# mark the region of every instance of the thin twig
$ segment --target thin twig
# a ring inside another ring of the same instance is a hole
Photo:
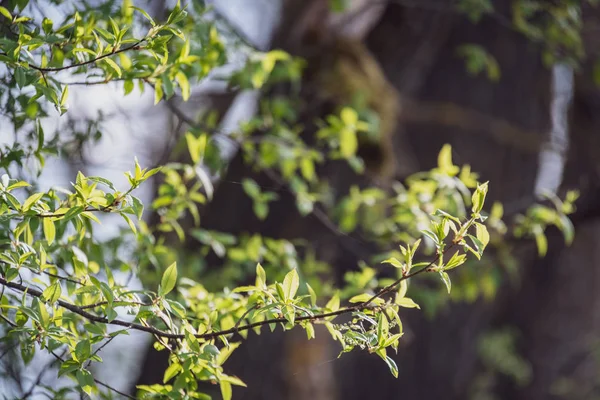
[[[67,281],[78,285],[84,285],[84,283],[82,281],[71,278],[52,273],[48,271],[45,270],[41,272],[47,275],[58,279],[61,280]],[[34,272],[36,271],[31,271]]]
[[[85,366],[83,367],[87,369],[91,364],[92,360],[91,358],[95,356],[104,348],[114,339],[118,336],[116,335],[112,336],[111,336],[101,345],[92,353],[92,355]]]
[[[57,360],[52,360],[43,368],[42,368],[38,375],[36,379],[32,384],[29,390],[22,395],[20,399],[25,400],[30,397],[41,382],[46,373],[49,371],[52,366]]]
[[[249,308],[244,313],[238,320],[234,326],[235,329],[237,330],[241,322],[251,311],[256,309],[259,305],[258,303]]]
[[[152,306],[152,304],[135,301],[118,300],[114,300],[112,303],[114,307],[124,306],[122,307],[124,307],[132,305],[141,306]],[[96,308],[104,305],[108,305],[110,303],[107,301],[101,301],[99,302],[82,306],[80,306],[80,309],[84,310]]]
[[[83,62],[61,67],[47,68],[42,67],[31,64],[28,66],[43,73],[48,72],[57,72],[69,69],[87,65],[92,64],[107,57],[124,52],[131,50],[137,50],[141,49],[140,45],[148,38],[144,38],[139,40],[135,43],[130,46],[117,50],[111,52]]]
[[[95,378],[93,378],[95,383],[108,389],[120,395],[132,400],[137,400],[137,398],[132,396],[117,389]],[[54,351],[50,351],[50,352],[55,358],[63,363],[66,361],[61,357],[62,356],[57,355]]]

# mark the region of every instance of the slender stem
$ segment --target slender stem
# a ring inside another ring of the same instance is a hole
[[[28,66],[43,73],[50,72],[57,72],[69,69],[87,65],[92,64],[100,60],[110,56],[131,50],[139,50],[142,43],[148,39],[144,38],[139,40],[135,43],[130,46],[117,50],[111,52],[83,62],[61,67],[50,68],[46,68],[38,66],[31,64]]]
[[[138,400],[136,398],[113,387],[95,378],[94,379],[95,383],[108,389],[128,399],[134,400]],[[66,361],[61,357],[62,356],[57,355],[54,351],[50,351],[50,352],[55,358],[63,363]]]

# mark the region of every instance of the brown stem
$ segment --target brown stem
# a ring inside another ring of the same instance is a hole
[[[29,65],[30,67],[43,73],[48,72],[57,72],[69,69],[87,65],[94,63],[100,60],[110,56],[131,50],[139,50],[141,44],[148,39],[144,38],[139,40],[135,43],[130,46],[117,50],[111,52],[83,62],[61,67],[50,68],[46,68],[30,64]]]

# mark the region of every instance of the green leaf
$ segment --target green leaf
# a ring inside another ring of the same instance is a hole
[[[116,62],[111,59],[107,57],[107,58],[102,59],[118,77],[121,77],[122,73],[121,69]]]
[[[248,178],[244,178],[242,182],[242,186],[245,192],[250,198],[254,199],[259,198],[261,193],[258,184],[253,180]]]
[[[203,134],[197,137],[196,137],[190,132],[185,133],[185,137],[190,155],[194,164],[198,164],[202,159],[206,150],[206,146],[208,138],[208,135]]]
[[[98,392],[98,390],[94,381],[92,374],[88,371],[84,369],[79,369],[76,374],[76,378],[79,386],[89,397],[94,397],[94,394]]]
[[[161,100],[163,96],[162,81],[161,79],[156,79],[154,88],[155,92],[155,98],[154,103],[155,105],[159,103]]]
[[[156,24],[146,11],[141,8],[136,7],[134,6],[129,7],[132,8],[137,11],[141,13],[145,18],[149,20],[152,26],[156,26]]]
[[[281,283],[277,282],[276,283],[275,285],[277,293],[281,301],[287,301],[286,294]]]
[[[120,214],[125,220],[132,231],[133,233],[137,233],[137,229],[130,217],[123,212],[120,213]]]
[[[161,285],[159,291],[159,296],[164,296],[173,290],[177,281],[177,266],[175,262],[169,266],[165,271],[162,277],[161,281]]]
[[[384,359],[384,360],[388,366],[389,369],[392,374],[397,379],[399,374],[397,365],[393,359],[388,356],[387,355]]]
[[[43,230],[45,238],[50,246],[50,244],[52,244],[55,238],[55,234],[56,232],[54,222],[49,218],[42,218]]]
[[[448,293],[452,292],[451,291],[451,281],[449,276],[448,273],[444,272],[445,271],[440,271],[440,276],[442,280],[446,286]]]
[[[444,267],[444,270],[450,270],[459,266],[463,264],[466,260],[466,254],[461,254],[458,250],[446,263]]]
[[[454,176],[459,173],[460,170],[459,167],[455,166],[452,161],[452,148],[449,144],[445,144],[442,148],[438,156],[438,167],[440,171],[450,176]]]
[[[490,238],[490,236],[487,229],[485,225],[479,223],[475,223],[476,231],[476,237],[479,239],[483,246],[483,251],[489,242]]]
[[[247,387],[247,386],[242,380],[235,376],[226,375],[222,375],[224,376],[221,376],[221,380],[227,381],[231,383],[233,385],[245,387]]]
[[[179,71],[176,75],[175,79],[176,79],[179,86],[181,90],[181,94],[184,101],[186,101],[189,99],[191,92],[190,85],[187,77],[183,72]]]
[[[315,338],[315,331],[314,327],[312,323],[306,323],[305,327],[307,335],[307,339],[310,339],[308,340]]]
[[[102,336],[104,336],[106,332],[105,329],[106,325],[93,323],[89,323],[84,325],[85,330],[93,335]]]
[[[574,227],[572,221],[565,215],[561,215],[560,218],[560,228],[563,234],[565,241],[566,245],[571,245],[573,241],[574,237]]]
[[[220,389],[223,400],[231,400],[232,396],[232,387],[230,382],[223,380],[222,379],[219,383],[220,385]]]
[[[340,305],[340,303],[339,294],[336,292],[333,297],[329,300],[325,307],[327,309],[331,311],[336,311],[339,309]]]
[[[134,196],[132,196],[132,206],[137,218],[141,221],[143,213],[144,207],[144,206],[140,199]]]
[[[267,75],[271,73],[277,61],[284,60],[289,58],[288,54],[280,50],[275,50],[265,53],[261,61],[262,70],[263,74]]]
[[[60,298],[61,294],[61,286],[59,282],[57,281],[43,291],[42,296],[42,298],[46,301],[51,304],[53,304]]]
[[[344,158],[349,158],[355,155],[358,148],[358,142],[356,133],[354,130],[347,128],[343,128],[340,132],[340,152]]]
[[[478,185],[476,190],[472,196],[472,212],[476,214],[480,213],[483,207],[488,189],[488,182]]]
[[[10,185],[5,189],[8,191],[23,187],[27,187],[31,186],[30,184],[24,181],[19,181],[15,183]]]
[[[36,203],[43,197],[44,193],[36,193],[32,195],[23,203],[22,209],[23,211],[27,211]]]
[[[288,304],[283,307],[283,312],[284,316],[288,321],[291,324],[289,325],[293,325],[295,321],[295,311],[293,307],[293,306]]]
[[[163,383],[167,383],[168,382],[174,377],[182,370],[181,365],[177,362],[173,362],[165,371],[163,377]]]
[[[77,344],[75,348],[75,354],[78,361],[82,362],[88,359],[91,355],[91,344],[89,340],[85,339],[84,340],[80,340]]]
[[[218,365],[222,365],[226,362],[233,352],[236,349],[241,345],[241,341],[237,343],[233,343],[229,345],[229,346],[222,349],[218,355],[216,360]]]
[[[377,326],[377,337],[379,345],[382,345],[385,341],[389,332],[389,323],[386,316],[385,316],[383,312],[380,312],[379,314]]]
[[[396,268],[400,268],[399,269],[403,268],[403,264],[397,259],[393,257],[383,261],[381,262],[384,263],[390,264]]]
[[[264,269],[263,268],[260,263],[257,263],[256,270],[256,281],[255,285],[259,288],[263,288],[266,284],[266,274]]]
[[[60,107],[65,106],[66,102],[67,102],[68,96],[69,91],[68,86],[65,86],[62,92],[60,100]]]
[[[8,19],[12,21],[13,17],[12,16],[8,9],[2,6],[0,6],[0,14],[1,14]]]
[[[124,83],[124,94],[126,95],[130,94],[133,90],[134,88],[134,84],[132,80],[131,79],[127,79]]]
[[[26,80],[25,69],[22,67],[18,66],[15,70],[15,78],[18,86],[20,90],[21,89],[26,85]]]
[[[483,253],[484,247],[485,247],[481,241],[476,237],[470,234],[466,236],[472,241],[476,248],[476,255],[478,259],[480,259]]]
[[[306,284],[310,297],[312,306],[315,307],[317,306],[317,296],[315,292],[308,282]]]
[[[543,257],[547,254],[548,244],[546,236],[543,231],[542,229],[539,229],[535,231],[534,235],[538,251],[538,256]]]
[[[354,296],[348,300],[351,303],[363,303],[370,300],[373,296],[372,294],[364,293]],[[370,302],[379,305],[384,303],[383,299],[376,297],[378,298],[375,298]]]
[[[294,298],[298,289],[299,285],[299,276],[295,268],[289,272],[285,277],[283,282],[283,286],[284,292],[286,297],[285,298],[290,300]]]
[[[116,191],[116,189],[113,183],[107,179],[102,177],[96,176],[87,177],[88,180],[106,185],[106,186],[115,191]]]
[[[5,192],[4,195],[10,204],[13,208],[13,209],[18,211],[21,210],[21,204],[20,204],[18,199],[13,195],[11,193]]]
[[[407,297],[402,297],[404,298],[396,298],[396,299],[395,303],[400,306],[402,307],[409,308],[416,308],[420,309],[419,305],[415,303],[412,299]]]
[[[407,291],[408,287],[408,281],[409,280],[405,279],[401,281],[400,280],[398,291],[398,295],[397,293],[398,298],[402,298],[406,296]]]
[[[340,117],[343,123],[347,126],[352,127],[357,124],[358,120],[358,116],[357,112],[353,109],[348,107],[345,107],[341,110]]]

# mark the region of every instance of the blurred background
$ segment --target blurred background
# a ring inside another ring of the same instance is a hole
[[[441,146],[451,143],[456,165],[469,164],[490,187],[489,200],[502,202],[506,219],[524,212],[546,192],[563,198],[568,190],[577,189],[580,194],[572,220],[577,234],[568,248],[558,228],[547,231],[547,253],[540,258],[535,241],[511,239],[496,246],[479,265],[458,272],[451,296],[425,283],[415,295],[423,310],[405,310],[405,335],[396,356],[400,378],[394,379],[379,358],[362,352],[349,353],[338,359],[339,345],[318,329],[316,340],[306,341],[304,332],[251,334],[228,362],[230,370],[249,385],[234,391],[234,398],[306,400],[392,398],[417,399],[600,399],[600,125],[599,10],[591,0],[215,0],[200,3],[210,7],[203,18],[213,21],[227,42],[227,62],[194,88],[188,103],[176,98],[153,106],[153,93],[136,91],[124,98],[120,84],[72,86],[68,118],[46,118],[47,131],[90,132],[90,121],[97,121],[93,128],[103,132],[102,138],[75,149],[70,158],[52,159],[39,182],[48,187],[68,184],[77,170],[125,182],[122,173],[136,155],[143,166],[184,157],[175,145],[192,119],[213,114],[217,133],[211,138],[218,145],[225,173],[209,174],[215,199],[201,211],[202,229],[236,235],[258,235],[306,242],[315,269],[320,259],[332,266],[333,281],[341,282],[345,273],[376,254],[376,247],[357,233],[345,233],[328,223],[317,210],[303,217],[297,212],[293,195],[267,173],[249,169],[230,134],[260,113],[263,99],[292,93],[309,105],[291,109],[307,128],[300,134],[308,139],[319,129],[312,121],[331,112],[331,106],[319,92],[341,93],[359,88],[371,89],[370,106],[379,113],[382,128],[390,137],[362,150],[366,165],[382,172],[373,179],[385,187],[391,179],[402,182],[409,175],[435,167]],[[161,382],[167,359],[152,348],[150,337],[132,334],[103,351],[104,362],[97,374],[122,390],[133,390],[135,385]],[[269,91],[244,90],[230,91],[224,78],[255,52],[282,49],[306,61],[301,88],[276,87]],[[198,242],[187,241],[182,248],[189,260],[198,260],[194,278],[216,288],[219,277],[236,278],[235,271],[212,252],[201,251]],[[246,177],[278,193],[266,221],[257,218],[241,184]],[[364,178],[335,163],[322,166],[318,173],[327,178],[334,193],[346,193],[350,186],[364,184]],[[4,364],[4,390],[10,394],[16,380],[38,379],[43,360],[22,371]],[[158,18],[173,2],[155,0],[137,3]],[[75,3],[39,5],[38,13],[70,13]],[[117,220],[102,227],[106,240],[119,234]],[[7,143],[14,139],[0,116],[0,141]],[[156,188],[148,184],[139,197],[150,203],[156,196]],[[144,281],[136,278],[129,281],[133,288]],[[148,224],[157,224],[157,216],[148,216]],[[51,386],[51,373],[44,380]]]

